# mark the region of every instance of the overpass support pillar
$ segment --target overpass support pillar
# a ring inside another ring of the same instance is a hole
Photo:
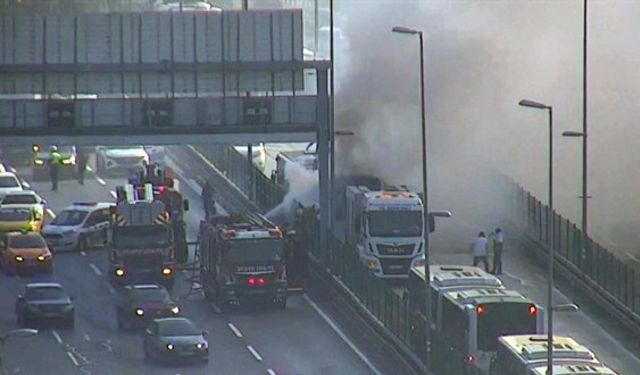
[[[319,224],[320,236],[319,240],[320,250],[319,255],[324,265],[328,267],[329,257],[329,243],[328,238],[330,199],[329,191],[330,187],[329,174],[329,144],[330,140],[329,133],[329,108],[328,85],[328,70],[324,68],[317,70],[317,148],[319,183],[319,201],[320,217]]]

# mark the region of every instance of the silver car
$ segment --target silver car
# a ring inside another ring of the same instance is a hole
[[[42,234],[51,250],[55,252],[75,250],[84,251],[97,246],[107,246],[110,242],[111,215],[110,210],[111,203],[107,203],[89,202],[90,203],[75,203],[61,211],[52,221],[43,228]]]

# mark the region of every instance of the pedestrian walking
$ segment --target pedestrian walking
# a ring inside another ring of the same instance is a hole
[[[59,172],[60,166],[62,163],[62,157],[58,150],[57,146],[50,146],[49,159],[49,169],[50,177],[52,185],[52,191],[56,191],[58,187]]]
[[[473,256],[473,266],[478,266],[481,261],[484,265],[485,272],[489,272],[488,256],[488,241],[484,232],[479,232],[478,237],[473,241],[471,245],[471,249]]]
[[[77,172],[78,182],[80,185],[84,185],[84,175],[86,170],[87,164],[87,155],[84,148],[80,147],[76,147],[76,160]]]
[[[502,275],[502,256],[504,245],[504,233],[501,228],[496,228],[494,232],[490,233],[489,237],[493,237],[493,267],[491,273],[498,275]]]

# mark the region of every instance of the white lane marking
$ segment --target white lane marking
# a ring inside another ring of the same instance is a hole
[[[263,359],[260,355],[253,347],[249,345],[247,348],[257,361],[262,362],[263,360]]]
[[[511,278],[518,281],[522,286],[526,286],[529,284],[523,280],[515,275],[508,272],[504,272],[504,274],[510,278]]]
[[[82,256],[86,256],[86,252],[84,251],[80,251],[80,255]]]
[[[58,343],[61,344],[63,343],[62,339],[58,333],[56,332],[58,331],[52,330],[52,334]]]
[[[627,252],[627,255],[637,262],[640,263],[640,258],[637,258],[639,257],[635,255],[630,252]]]
[[[107,289],[109,290],[110,294],[115,295],[117,295],[117,293],[113,287],[111,285],[107,284]]]
[[[230,329],[238,338],[242,338],[243,336],[243,334],[241,332],[233,323],[229,322],[227,324]]]
[[[106,185],[106,181],[100,177],[96,175],[95,176],[96,180],[102,185]]]
[[[92,269],[97,276],[102,276],[102,272],[95,264],[91,263],[89,263],[90,268]]]
[[[49,208],[47,208],[46,211],[49,216],[53,219],[57,218],[56,217],[56,213],[55,215],[54,211]]]
[[[111,190],[110,193],[111,194],[113,198],[117,198],[117,195],[115,191]]]
[[[210,301],[209,305],[217,314],[221,314],[221,310],[219,308],[215,303],[211,302]]]
[[[72,353],[67,351],[67,355],[76,367],[79,367],[79,363],[75,357]]]
[[[267,372],[269,375],[277,375],[275,371],[271,369],[268,369]]]
[[[336,333],[351,349],[372,371],[376,375],[383,375],[371,362],[355,345],[340,329],[331,319],[327,314],[318,307],[316,303],[311,300],[307,295],[302,295],[305,300]]]

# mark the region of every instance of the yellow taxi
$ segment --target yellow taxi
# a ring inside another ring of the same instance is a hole
[[[37,271],[52,272],[52,255],[44,239],[39,233],[22,231],[24,232],[16,232],[0,233],[0,265],[8,275],[12,275],[20,272],[32,270]]]
[[[44,215],[42,211],[37,209],[30,205],[12,205],[8,206],[0,205],[0,232],[23,231],[30,231],[39,232],[43,226],[44,220]]]

